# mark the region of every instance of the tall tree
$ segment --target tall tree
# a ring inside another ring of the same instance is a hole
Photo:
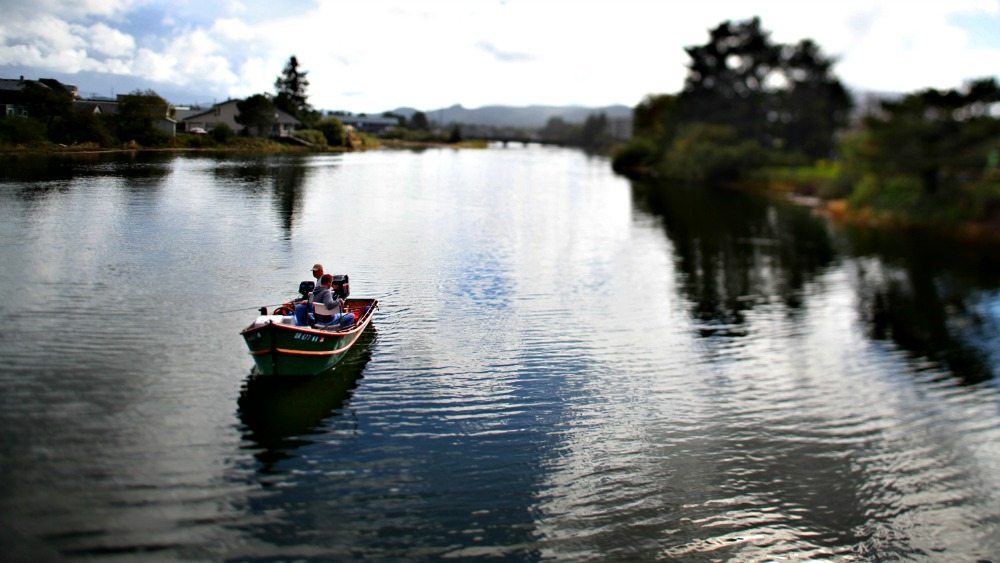
[[[853,102],[849,93],[832,73],[833,60],[823,56],[818,46],[810,40],[804,40],[792,47],[783,47],[782,52],[781,71],[785,88],[776,93],[778,110],[773,121],[775,135],[785,147],[793,147],[813,157],[823,157],[832,154],[835,145],[834,136],[836,131],[846,126]]]
[[[704,122],[734,127],[741,138],[750,139],[767,148],[792,147],[812,157],[826,157],[831,153],[834,132],[845,124],[851,101],[846,91],[832,72],[833,61],[822,54],[816,44],[808,40],[792,45],[775,44],[761,27],[759,18],[735,23],[726,21],[710,31],[710,41],[704,45],[688,47],[686,51],[691,59],[685,87],[678,100],[680,121]]]
[[[275,82],[276,94],[274,101],[274,106],[290,114],[305,123],[311,123],[317,117],[308,103],[308,99],[306,91],[309,85],[307,78],[307,72],[300,70],[297,58],[292,55]]]
[[[779,65],[780,49],[771,43],[768,32],[762,31],[758,17],[748,21],[736,23],[725,21],[709,32],[710,40],[704,45],[685,48],[690,58],[689,70],[684,89],[680,96],[684,121],[717,123],[734,127],[740,135],[764,141],[764,117],[768,111],[767,86],[772,74]]]
[[[275,121],[275,106],[269,97],[263,94],[257,94],[237,103],[238,114],[235,119],[237,123],[244,126],[245,130],[250,134],[260,136],[269,134]]]
[[[428,131],[430,127],[426,114],[423,112],[418,111],[411,117],[410,122],[410,127],[415,130]]]
[[[611,138],[607,115],[604,112],[588,115],[581,129],[580,136],[580,144],[586,149],[590,151],[598,151],[606,149],[611,145]]]
[[[157,128],[157,124],[166,118],[169,106],[167,102],[152,90],[137,91],[119,97],[117,120],[119,138],[123,141],[134,140],[144,145],[151,145],[162,143],[166,138],[166,134]]]

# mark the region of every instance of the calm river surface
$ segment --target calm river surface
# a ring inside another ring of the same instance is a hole
[[[0,158],[0,361],[0,558],[28,560],[78,558],[232,559],[453,558],[688,560],[808,558],[953,560],[1000,559],[1000,257],[995,249],[950,246],[912,235],[867,233],[830,225],[805,211],[743,195],[634,184],[612,173],[607,160],[564,149],[519,146],[484,150],[380,151],[347,155],[243,157],[154,155]],[[352,295],[382,300],[374,328],[328,376],[276,386],[255,379],[240,332],[258,308],[290,298],[315,261],[351,277]]]

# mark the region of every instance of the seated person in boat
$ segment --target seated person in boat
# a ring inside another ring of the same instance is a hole
[[[324,269],[322,264],[316,263],[312,268],[312,274],[315,280],[315,286],[316,288],[320,287],[321,283],[321,279],[324,274]]]
[[[310,315],[313,311],[306,299],[301,300],[294,305],[294,315],[297,325],[301,326],[305,326],[309,324]],[[324,274],[323,264],[317,263],[312,267],[311,272],[315,281],[313,291],[321,287],[321,279]],[[303,292],[302,285],[307,285],[307,281],[300,285],[300,292]],[[303,294],[303,297],[308,297],[307,295]]]
[[[325,327],[350,326],[356,321],[355,313],[342,313],[344,301],[333,293],[332,288],[333,276],[329,274],[323,274],[320,280],[320,286],[315,289],[310,297],[310,302],[313,306],[315,323],[317,327]]]

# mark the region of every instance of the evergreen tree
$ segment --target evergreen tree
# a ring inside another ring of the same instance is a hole
[[[308,73],[300,70],[297,58],[293,55],[286,64],[281,75],[275,80],[276,95],[273,102],[274,106],[286,112],[307,124],[311,123],[318,117],[308,103],[306,91],[309,85],[307,78]]]

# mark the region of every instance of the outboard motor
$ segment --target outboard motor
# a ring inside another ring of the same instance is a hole
[[[345,274],[343,275],[333,275],[332,286],[332,291],[334,295],[346,300],[349,295],[349,276]]]
[[[315,288],[315,281],[302,281],[299,286],[298,291],[303,298],[307,298],[312,292]]]

